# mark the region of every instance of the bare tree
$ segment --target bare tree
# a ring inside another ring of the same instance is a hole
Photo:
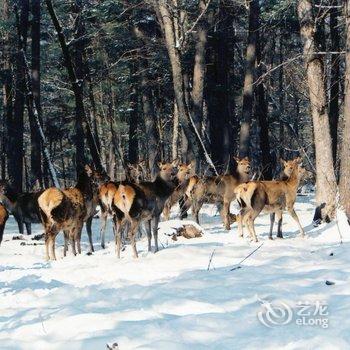
[[[344,13],[346,21],[346,65],[344,90],[344,119],[343,136],[341,150],[341,154],[340,181],[339,185],[340,197],[341,203],[345,209],[349,220],[350,220],[350,1],[346,0],[344,3]]]
[[[299,0],[298,7],[298,13],[300,24],[300,31],[304,46],[303,51],[306,69],[309,94],[313,124],[316,159],[316,170],[317,174],[316,187],[316,201],[321,214],[322,219],[331,218],[334,216],[336,193],[336,179],[333,167],[332,146],[325,88],[323,57],[317,53],[317,38],[315,34],[315,21],[313,11],[313,6],[311,0]],[[314,221],[321,219],[316,217]]]

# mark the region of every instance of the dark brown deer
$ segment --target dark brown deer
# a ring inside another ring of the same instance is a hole
[[[189,178],[193,175],[193,164],[192,162],[188,164],[180,164],[178,168],[178,172],[176,177],[177,181],[177,186],[174,191],[168,199],[165,204],[163,212],[163,216],[165,220],[169,220],[171,208],[177,203],[181,204],[180,205],[180,212],[182,206],[184,202],[183,198],[186,190],[189,183]]]
[[[160,216],[164,208],[165,203],[175,189],[174,179],[177,172],[177,161],[170,163],[158,163],[160,170],[155,180],[151,182],[142,182],[139,184],[128,183],[126,182],[119,185],[114,197],[113,205],[114,213],[114,221],[116,228],[116,251],[118,258],[120,257],[121,241],[121,236],[122,228],[126,222],[130,222],[130,227],[128,233],[133,251],[133,257],[138,257],[136,246],[135,235],[141,222],[147,222],[148,251],[151,251],[152,224],[153,226],[153,234],[155,246],[155,252],[158,252],[158,227]]]
[[[39,209],[37,201],[38,198],[43,191],[36,192],[32,192],[20,193],[13,190],[11,186],[5,181],[0,181],[0,200],[3,204],[8,212],[12,214],[17,222],[20,234],[24,234],[24,224],[28,235],[32,234],[31,233],[31,223],[41,223],[40,218]]]
[[[7,220],[9,216],[7,211],[4,205],[0,204],[0,246],[3,238],[3,235],[6,223]]]
[[[252,240],[258,241],[254,226],[254,222],[256,218],[262,211],[270,213],[273,212],[279,217],[285,210],[288,211],[299,227],[300,233],[303,237],[305,234],[294,208],[298,186],[301,178],[306,170],[296,161],[293,166],[293,170],[290,176],[287,180],[263,181],[255,181],[244,183],[236,187],[235,192],[239,203],[241,207],[240,216],[240,220],[238,220],[238,231],[240,236],[243,237],[243,225],[247,226]]]
[[[197,223],[199,224],[199,211],[204,203],[213,203],[221,205],[221,217],[222,217],[225,229],[230,230],[230,226],[232,218],[229,210],[231,202],[235,199],[234,189],[240,184],[249,180],[250,164],[248,157],[240,159],[235,157],[236,163],[236,170],[231,174],[209,177],[202,177],[195,176],[190,178],[186,193],[187,198],[185,211],[187,211],[190,205],[192,208],[192,213],[194,216]]]
[[[58,233],[62,230],[65,238],[64,255],[65,257],[68,247],[68,240],[70,240],[72,246],[73,254],[76,255],[76,248],[81,253],[80,241],[82,228],[84,223],[91,215],[90,208],[91,208],[98,192],[99,185],[106,180],[106,175],[97,171],[86,165],[84,169],[79,176],[77,184],[74,188],[68,188],[63,190],[53,187],[46,190],[39,196],[38,201],[41,218],[45,231],[46,258],[56,260],[55,249],[55,239]]]

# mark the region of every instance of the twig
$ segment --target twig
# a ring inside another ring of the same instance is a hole
[[[215,249],[214,249],[211,254],[210,257],[207,269],[207,271],[209,271],[212,260],[215,252]]]
[[[243,259],[238,263],[236,267],[234,267],[229,271],[233,271],[242,267],[240,265],[247,259],[252,255],[259,249],[261,248],[264,243],[264,241],[262,244],[255,249]]]

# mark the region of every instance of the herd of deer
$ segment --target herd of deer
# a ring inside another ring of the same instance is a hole
[[[275,216],[278,220],[277,237],[282,238],[282,213],[287,210],[299,227],[301,235],[305,235],[294,208],[298,186],[305,171],[299,158],[287,161],[282,161],[284,169],[279,179],[271,181],[250,181],[249,175],[251,170],[249,158],[235,158],[236,166],[232,174],[213,176],[198,176],[194,174],[193,164],[179,164],[178,160],[170,163],[159,163],[159,173],[153,181],[144,181],[142,163],[130,167],[132,181],[112,182],[105,173],[97,171],[87,164],[79,176],[75,187],[63,189],[52,187],[39,192],[27,193],[17,193],[4,181],[0,181],[0,244],[2,239],[5,224],[9,213],[13,214],[18,223],[20,233],[23,234],[24,223],[29,235],[31,231],[31,223],[43,223],[45,233],[46,259],[55,259],[55,238],[61,230],[64,234],[64,257],[70,242],[74,255],[81,252],[80,240],[83,226],[85,222],[90,244],[90,250],[94,251],[91,226],[98,204],[101,210],[101,247],[105,248],[105,231],[107,219],[109,215],[113,218],[117,256],[120,257],[123,231],[127,230],[134,257],[138,256],[136,245],[136,234],[142,222],[145,226],[148,242],[148,250],[151,251],[151,240],[153,232],[155,251],[158,251],[158,226],[162,212],[165,220],[169,219],[171,209],[176,203],[180,203],[180,217],[185,218],[190,207],[197,223],[199,223],[199,212],[204,203],[213,203],[218,205],[225,229],[230,230],[230,225],[237,220],[239,236],[243,236],[243,226],[247,225],[251,240],[258,241],[254,226],[254,220],[262,212],[270,213],[271,222],[269,236],[271,240]],[[236,216],[230,213],[230,204],[236,198],[241,208],[240,213]]]

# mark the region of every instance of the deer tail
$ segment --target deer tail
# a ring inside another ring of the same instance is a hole
[[[133,187],[129,185],[119,185],[119,186],[114,196],[114,203],[120,211],[121,210],[124,214],[128,214],[134,201],[134,199],[136,195],[136,193]]]
[[[46,190],[40,195],[38,199],[38,203],[40,210],[44,213],[46,217],[45,221],[48,220],[52,222],[54,221],[51,214],[53,209],[60,205],[64,197],[64,195],[62,191],[54,187],[53,187]]]

